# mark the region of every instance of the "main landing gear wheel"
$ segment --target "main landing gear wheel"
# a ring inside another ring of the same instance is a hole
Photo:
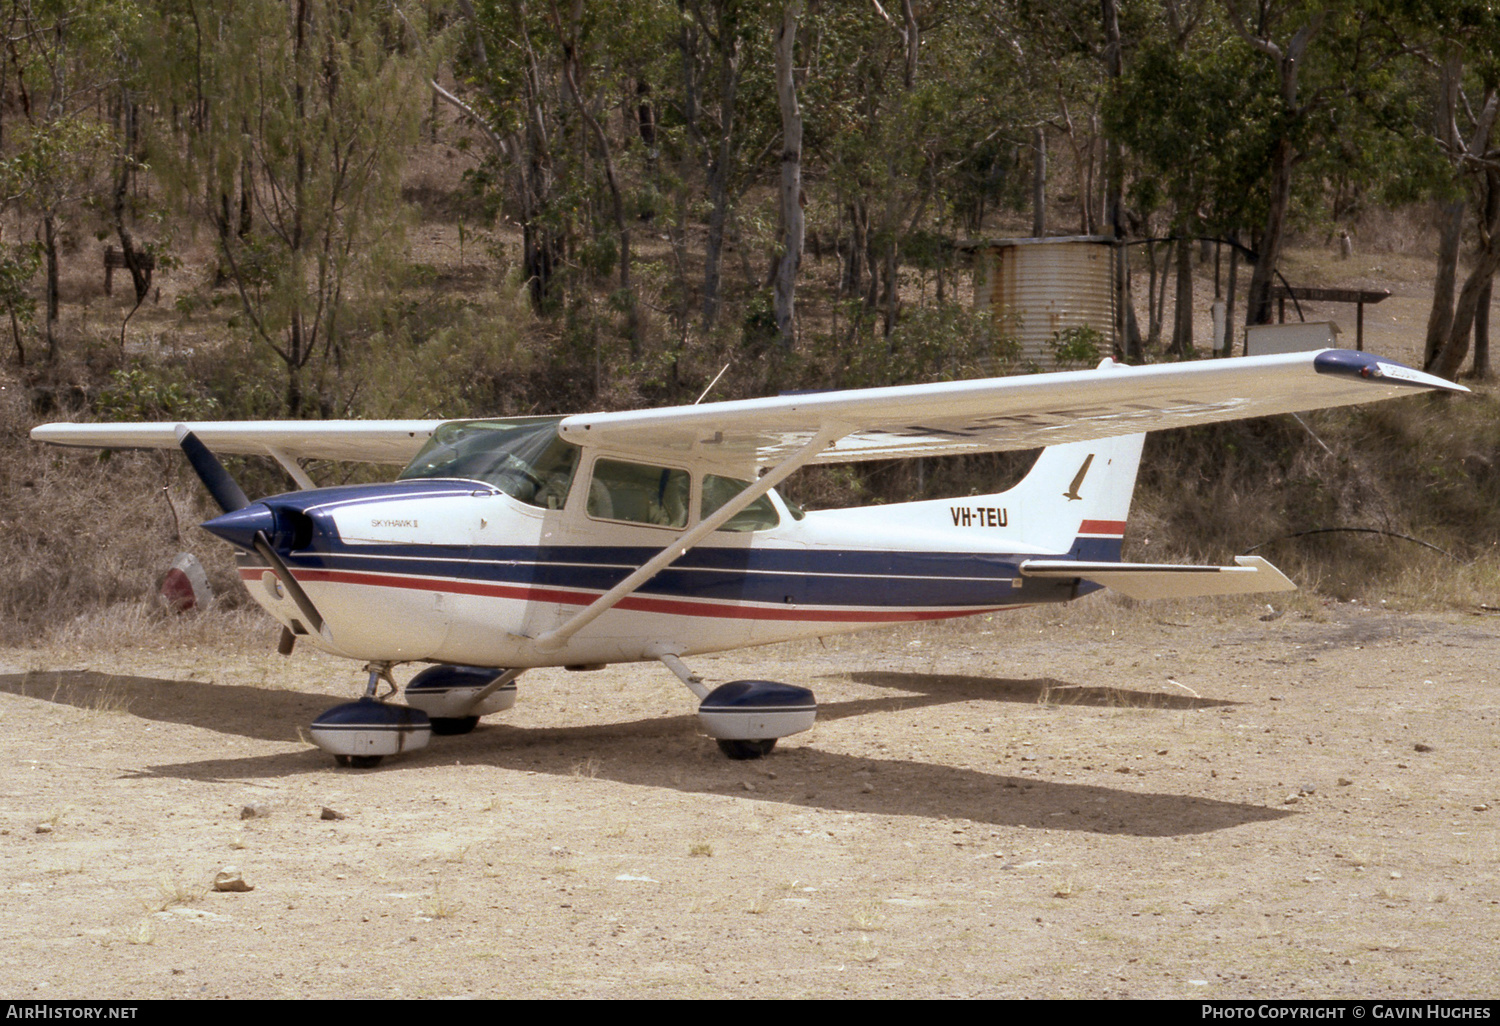
[[[777,738],[755,740],[725,739],[717,739],[718,748],[730,759],[740,761],[759,759],[769,754],[775,746]]]
[[[816,702],[811,691],[805,688],[773,681],[743,680],[722,684],[701,698],[698,717],[704,732],[715,739],[724,755],[735,761],[759,759],[769,754],[779,738],[811,729],[816,715]]]
[[[456,736],[470,733],[477,725],[480,718],[475,716],[453,718],[437,717],[429,717],[432,734],[440,736]]]
[[[341,755],[335,755],[335,764],[340,767],[361,769],[376,768],[381,762],[384,756],[376,755],[357,756]]]

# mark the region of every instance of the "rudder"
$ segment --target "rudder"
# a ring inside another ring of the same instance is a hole
[[[1119,560],[1121,540],[1129,513],[1145,435],[1140,434],[1056,445],[1044,449],[1027,475],[1011,489],[994,497],[1005,504],[1020,536],[1058,553],[1077,550],[1077,558]]]

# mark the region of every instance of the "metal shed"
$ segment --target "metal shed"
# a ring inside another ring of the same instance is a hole
[[[1090,327],[1103,337],[1100,356],[1110,355],[1116,342],[1115,293],[1113,283],[1114,239],[1103,236],[1075,236],[1071,237],[977,240],[960,244],[976,254],[975,307],[992,310],[999,335],[1019,341],[1022,360],[1048,370],[1056,365],[1054,343],[1069,328]]]

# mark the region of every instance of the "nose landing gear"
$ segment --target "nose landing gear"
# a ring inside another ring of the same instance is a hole
[[[358,768],[374,768],[386,756],[419,750],[427,745],[432,735],[451,736],[469,733],[477,724],[480,716],[512,708],[517,697],[515,682],[521,671],[439,664],[421,672],[406,686],[406,705],[388,701],[399,691],[392,674],[393,662],[367,664],[368,681],[365,695],[358,700],[333,707],[318,717],[311,726],[311,735],[317,746],[334,756],[337,765]],[[389,689],[380,694],[382,682]]]

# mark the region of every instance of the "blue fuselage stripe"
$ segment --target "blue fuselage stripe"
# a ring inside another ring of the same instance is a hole
[[[710,601],[880,608],[988,605],[1060,600],[1094,588],[1086,583],[1076,593],[1062,588],[1063,581],[1019,578],[1017,565],[1026,558],[1071,558],[1095,561],[1120,559],[1120,539],[1080,539],[1070,552],[1047,556],[959,552],[903,553],[852,550],[726,549],[698,547],[639,589],[642,595]],[[291,553],[292,568],[452,579],[469,582],[594,591],[607,591],[657,552],[653,549],[585,546],[452,546],[338,544],[336,548]]]

